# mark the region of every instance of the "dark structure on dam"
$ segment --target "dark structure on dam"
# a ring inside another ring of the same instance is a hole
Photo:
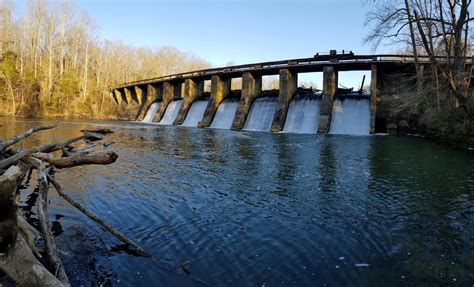
[[[370,118],[368,125],[370,133],[387,131],[395,120],[387,113],[387,96],[393,95],[400,84],[393,81],[393,76],[409,75],[414,72],[413,57],[397,55],[355,55],[351,52],[344,52],[338,53],[333,50],[328,54],[322,55],[318,54],[313,57],[208,69],[131,82],[119,85],[111,90],[112,96],[117,103],[123,105],[135,102],[138,106],[135,119],[141,119],[153,103],[159,103],[153,122],[160,122],[171,103],[178,100],[182,101],[172,124],[177,125],[183,124],[194,102],[204,97],[204,81],[211,80],[210,96],[202,116],[196,126],[201,127],[209,127],[213,121],[220,104],[232,95],[231,82],[232,78],[242,78],[242,87],[236,110],[232,120],[231,129],[236,130],[242,130],[248,118],[253,101],[262,95],[262,76],[279,75],[279,86],[278,97],[270,128],[272,132],[283,131],[290,104],[297,92],[298,73],[323,72],[323,87],[319,105],[319,116],[316,131],[320,133],[326,133],[330,130],[338,83],[338,72],[367,70],[371,72],[369,108]]]

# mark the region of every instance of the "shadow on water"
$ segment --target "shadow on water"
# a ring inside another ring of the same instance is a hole
[[[148,286],[163,285],[188,286],[213,285],[278,285],[379,286],[381,281],[388,286],[411,285],[415,286],[468,285],[473,283],[474,253],[474,157],[418,138],[382,136],[293,135],[145,125],[125,122],[61,122],[59,128],[39,134],[24,144],[36,144],[76,136],[84,127],[109,125],[117,132],[110,139],[116,143],[111,147],[119,153],[119,160],[111,166],[87,166],[57,172],[56,176],[68,194],[152,253],[155,259],[134,256],[126,248],[55,195],[51,195],[50,214],[68,274],[75,285],[106,285],[115,284]],[[2,137],[8,137],[38,123],[0,117]],[[20,201],[29,218],[34,221],[36,211],[30,208],[35,200],[34,183]]]

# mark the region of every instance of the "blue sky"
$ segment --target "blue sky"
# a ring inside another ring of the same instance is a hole
[[[139,47],[174,46],[181,50],[197,54],[215,66],[222,66],[231,61],[238,64],[294,58],[310,57],[317,52],[327,52],[331,49],[352,50],[357,54],[372,53],[370,45],[363,44],[363,39],[369,30],[364,25],[365,16],[372,0],[222,0],[111,0],[77,0],[77,5],[91,16],[99,27],[99,35],[105,39],[116,40]],[[362,73],[341,73],[339,82],[355,86],[362,78]],[[314,75],[300,75],[301,81],[314,79]],[[380,47],[377,52],[390,51],[390,47]]]

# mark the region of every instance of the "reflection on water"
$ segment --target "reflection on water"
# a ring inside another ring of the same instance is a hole
[[[106,219],[110,224],[141,244],[154,255],[153,259],[132,256],[123,251],[118,242],[52,193],[50,215],[59,231],[59,243],[72,245],[64,255],[69,274],[80,274],[72,278],[73,283],[90,285],[84,280],[146,286],[165,285],[258,285],[278,286],[285,285],[374,286],[425,285],[473,284],[474,279],[474,226],[474,157],[418,138],[391,137],[366,137],[276,134],[141,125],[136,123],[114,122],[105,123],[63,122],[57,130],[43,132],[25,144],[34,144],[76,136],[80,129],[94,125],[111,125],[115,132],[111,138],[120,157],[114,165],[80,167],[58,172],[56,176],[70,195]],[[34,122],[0,117],[2,137],[10,136],[32,126]],[[84,242],[92,242],[85,254],[80,247]],[[179,266],[188,260],[188,276]],[[89,272],[91,262],[96,274],[80,278]]]

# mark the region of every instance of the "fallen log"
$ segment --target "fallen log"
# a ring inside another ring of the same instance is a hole
[[[69,285],[69,281],[67,277],[65,272],[64,267],[58,255],[58,251],[54,237],[50,228],[49,227],[49,223],[47,211],[48,201],[48,194],[49,184],[44,163],[40,160],[39,165],[38,174],[39,172],[38,181],[38,187],[39,185],[38,194],[39,192],[38,201],[38,217],[40,230],[46,247],[46,251],[47,261],[49,265],[48,268],[64,285]]]
[[[94,133],[105,134],[103,135],[114,133],[112,130],[103,128],[101,129],[84,129],[80,131],[83,132],[90,132]]]
[[[101,165],[114,163],[118,157],[116,153],[112,151],[106,152],[99,152],[87,154],[80,153],[71,155],[66,157],[57,158],[50,154],[46,153],[35,153],[30,156],[49,163],[55,167],[60,169],[64,168],[68,168],[76,166],[94,164],[101,164]]]
[[[73,145],[90,141],[99,141],[99,134],[101,139],[112,131],[106,129],[92,130],[86,132],[81,136],[73,138],[63,142],[49,144],[24,150],[11,148],[13,145],[39,131],[53,128],[57,125],[50,125],[30,129],[22,134],[0,142],[0,268],[12,281],[21,286],[70,286],[66,272],[58,254],[58,249],[48,219],[48,200],[49,184],[53,185],[59,195],[87,216],[99,224],[106,230],[123,242],[129,245],[140,254],[148,256],[144,249],[113,228],[100,218],[75,201],[64,192],[59,184],[47,172],[56,168],[68,168],[81,165],[98,164],[109,164],[115,162],[118,156],[114,151],[102,152],[94,152],[93,147],[101,147],[103,144],[89,145],[84,148],[79,148]],[[27,222],[17,203],[21,192],[20,187],[23,180],[29,181],[32,171],[38,172],[38,195],[37,204],[39,226],[38,230]],[[63,157],[55,157],[51,153],[62,149]],[[39,237],[44,243],[44,248],[37,245]]]
[[[2,215],[0,223],[1,246],[0,261],[0,269],[17,284],[23,286],[66,286],[41,264],[34,253],[37,249],[33,251],[30,244],[25,238],[25,233],[30,234],[29,228],[34,228],[24,221],[18,208],[16,196],[17,188],[26,169],[23,169],[17,166],[11,166],[4,174],[0,176],[0,194],[2,198],[0,212]],[[25,222],[29,227],[25,227]]]

